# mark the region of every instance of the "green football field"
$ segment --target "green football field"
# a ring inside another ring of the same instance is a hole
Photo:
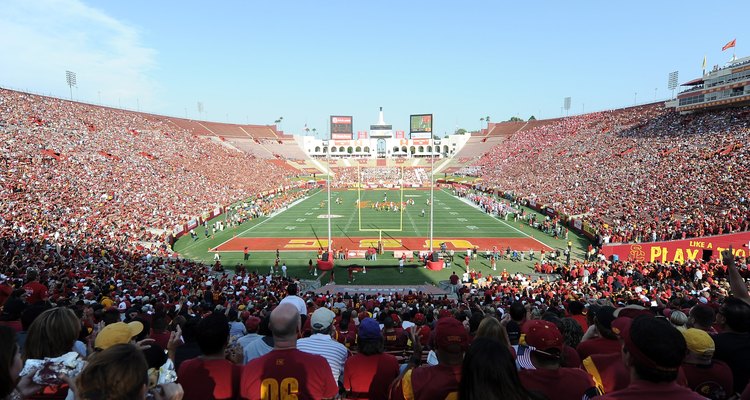
[[[353,258],[336,261],[337,278],[347,280],[346,273],[342,268],[351,265],[366,266],[369,273],[356,276],[357,284],[390,284],[435,282],[446,279],[451,271],[428,271],[417,267],[417,261],[407,263],[408,269],[402,274],[393,273],[398,263],[392,251],[419,252],[429,250],[430,222],[429,190],[342,189],[331,191],[331,235],[333,249],[349,251],[364,250],[381,242],[385,251],[376,261]],[[314,190],[305,198],[270,217],[263,217],[217,233],[214,237],[205,237],[203,227],[196,228],[198,240],[192,240],[188,235],[181,238],[174,247],[182,256],[212,264],[215,253],[220,254],[222,264],[231,268],[241,263],[251,270],[268,274],[278,248],[282,262],[286,263],[291,275],[307,279],[308,261],[315,260],[319,249],[328,247],[328,213],[327,194],[325,190]],[[538,257],[541,249],[563,249],[567,241],[563,238],[557,239],[513,220],[512,215],[507,221],[488,215],[477,208],[454,196],[447,190],[435,188],[434,195],[433,249],[444,243],[460,257],[464,256],[466,248],[477,247],[482,255],[495,246],[502,250],[508,247],[518,250],[534,249]],[[498,274],[503,268],[511,272],[531,272],[534,262],[501,260],[497,262]],[[469,267],[486,273],[493,273],[488,260],[480,256]],[[581,256],[587,242],[571,233],[569,239],[574,242],[574,256]],[[464,266],[463,261],[454,263],[457,273],[462,273]],[[246,262],[243,258],[243,250],[246,245],[251,255]]]

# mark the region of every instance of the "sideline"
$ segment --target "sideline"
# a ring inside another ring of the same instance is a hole
[[[453,198],[462,202],[476,209],[481,213],[495,221],[499,222],[507,226],[513,230],[528,238],[533,240],[544,246],[553,248],[555,248],[522,231],[501,219],[488,214],[484,211],[477,205],[465,198],[459,197],[445,191],[445,188],[440,190],[444,192]]]
[[[227,240],[210,249],[208,252],[216,252],[217,248],[248,232],[267,222],[276,216],[290,209],[294,206],[310,198],[319,193],[319,192],[314,193],[314,194],[300,198],[287,205],[284,209],[279,209],[273,212],[269,215],[262,221],[231,237]],[[201,244],[200,241],[195,241],[195,242],[187,246],[180,251],[179,254],[185,254],[187,250],[192,249],[195,245]]]

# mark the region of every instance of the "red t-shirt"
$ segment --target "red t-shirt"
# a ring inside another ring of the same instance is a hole
[[[448,398],[448,396],[457,396],[458,389],[461,378],[461,366],[439,365],[415,368],[407,371],[400,380],[399,380],[392,386],[390,400],[406,400],[410,399],[419,400],[443,400]]]
[[[733,392],[733,378],[732,371],[728,365],[722,361],[714,360],[711,364],[703,365],[683,363],[682,368],[687,380],[687,387],[699,394],[710,399],[727,399]]]
[[[598,337],[580,343],[576,349],[582,361],[593,354],[599,354],[620,353],[622,347],[618,339],[609,339]]]
[[[565,399],[578,400],[582,398],[585,394],[591,397],[598,395],[594,382],[590,376],[585,371],[574,368],[560,368],[555,370],[546,369],[526,370],[519,371],[519,377],[522,384],[528,391],[543,393],[548,399]]]
[[[47,300],[48,296],[48,288],[44,285],[36,281],[32,281],[23,286],[23,288],[26,292],[28,296],[27,301],[28,304],[34,304],[43,301]]]
[[[183,400],[222,399],[236,399],[239,392],[240,375],[242,368],[225,359],[215,359],[207,360],[200,358],[195,358],[181,362],[178,372],[178,378],[177,382],[183,386],[185,394]]]
[[[561,366],[568,368],[579,368],[581,364],[581,360],[575,348],[565,345],[564,344],[562,361]]]
[[[391,383],[399,374],[399,364],[395,357],[391,354],[381,353],[382,354],[369,355],[357,354],[347,359],[344,368],[343,386],[348,393],[347,398],[360,398],[374,400],[382,399],[387,400],[389,392],[389,387]]]
[[[577,322],[581,327],[583,332],[586,332],[589,326],[588,325],[586,316],[585,316],[581,314],[574,314],[576,315],[571,315],[570,318],[571,318]]]
[[[332,398],[338,394],[338,386],[331,373],[331,369],[326,359],[321,356],[303,352],[296,349],[276,349],[265,355],[252,360],[243,368],[240,383],[240,394],[242,399],[250,400],[281,399],[290,398],[294,394],[298,400],[315,400],[327,398]]]
[[[168,343],[171,335],[171,331],[167,331],[157,332],[151,329],[150,338],[155,340],[154,344],[155,343],[164,349],[168,349]]]

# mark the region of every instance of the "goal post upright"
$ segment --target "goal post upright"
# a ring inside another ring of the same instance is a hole
[[[432,154],[430,156],[431,160],[430,183],[430,218],[429,241],[429,249],[431,254],[433,250],[433,229],[434,207],[434,136],[431,139],[432,150]]]
[[[399,181],[400,191],[400,225],[399,229],[403,232],[403,221],[405,205],[404,204],[404,168],[402,165],[400,168],[400,177]]]
[[[358,225],[359,231],[362,231],[361,216],[362,216],[361,191],[361,167],[357,165],[357,183],[356,181],[357,189],[357,203],[358,221]]]

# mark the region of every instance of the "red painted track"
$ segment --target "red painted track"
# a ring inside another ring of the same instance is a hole
[[[327,247],[327,239],[303,238],[251,238],[235,237],[212,250],[226,252],[243,251],[246,245],[251,251],[272,251],[277,249],[285,251],[308,251]],[[525,251],[532,249],[536,251],[552,249],[550,247],[532,238],[433,238],[433,248],[439,248],[444,241],[449,249],[462,250],[476,246],[482,251],[492,249],[495,245],[500,251],[508,248]],[[409,237],[405,238],[383,238],[383,246],[384,250],[422,250],[429,249],[429,240],[425,238]],[[377,246],[378,238],[357,237],[355,238],[333,238],[333,247],[338,248],[343,247],[350,250],[363,249]]]

